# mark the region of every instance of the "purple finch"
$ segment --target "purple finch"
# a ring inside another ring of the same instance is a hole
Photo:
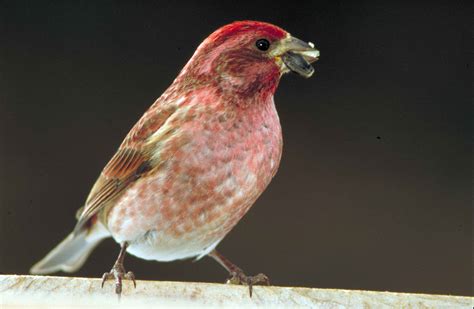
[[[59,271],[72,272],[81,267],[91,252],[103,238],[112,237],[121,245],[120,254],[110,273],[104,273],[103,280],[115,278],[117,294],[121,293],[122,279],[134,279],[133,273],[124,271],[123,260],[126,252],[146,260],[169,261],[194,257],[198,259],[209,254],[230,272],[232,283],[250,285],[269,282],[266,275],[248,276],[214,249],[245,214],[268,185],[278,169],[282,151],[282,137],[280,124],[273,97],[282,74],[291,71],[310,78],[314,71],[311,63],[318,59],[319,54],[312,43],[306,43],[293,37],[283,29],[267,23],[252,21],[241,21],[223,26],[205,39],[171,85],[146,112],[126,136],[116,153],[102,171],[82,208],[78,212],[78,222],[73,232],[43,259],[32,267],[31,274],[44,274]]]

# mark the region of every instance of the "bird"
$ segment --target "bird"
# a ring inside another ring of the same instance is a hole
[[[47,274],[60,271],[73,272],[80,268],[94,249],[102,240],[111,237],[120,245],[120,252],[111,270],[102,276],[102,288],[107,280],[114,280],[116,295],[122,293],[122,280],[131,280],[136,287],[134,272],[124,270],[124,258],[127,253],[142,259],[163,262],[194,258],[198,260],[205,256],[213,258],[229,272],[229,283],[247,285],[252,296],[252,285],[269,284],[269,278],[263,274],[250,276],[216,250],[216,247],[247,212],[266,188],[278,170],[282,154],[282,131],[274,100],[274,95],[282,75],[291,71],[307,79],[315,73],[312,63],[319,59],[319,52],[312,43],[300,40],[278,26],[266,22],[245,20],[224,25],[213,32],[202,42],[171,84],[134,125],[98,177],[83,206],[76,213],[77,222],[72,232],[50,252],[30,269],[30,274]]]

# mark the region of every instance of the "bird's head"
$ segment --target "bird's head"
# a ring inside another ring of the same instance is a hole
[[[273,94],[283,73],[291,71],[307,78],[315,72],[311,64],[319,58],[319,51],[315,49],[313,43],[307,43],[292,36],[284,30],[272,24],[254,21],[240,21],[223,26],[210,35],[198,48],[189,62],[180,74],[189,79],[201,79],[214,83],[224,90],[245,95],[254,95],[258,92],[269,93]]]

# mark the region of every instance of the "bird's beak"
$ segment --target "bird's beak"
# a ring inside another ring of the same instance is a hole
[[[282,73],[290,71],[294,72],[306,78],[308,78],[313,75],[314,69],[311,64],[319,59],[320,52],[314,48],[314,43],[307,43],[301,40],[288,35],[286,38],[279,41],[276,47],[271,51],[271,55],[279,65]]]

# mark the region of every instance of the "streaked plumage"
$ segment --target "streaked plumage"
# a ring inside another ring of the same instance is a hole
[[[279,166],[282,148],[281,128],[273,97],[282,73],[292,70],[308,78],[312,73],[310,63],[316,60],[319,54],[312,46],[293,38],[285,31],[273,25],[260,22],[244,21],[226,25],[209,36],[198,48],[193,56],[169,88],[155,102],[130,131],[116,153],[105,167],[92,189],[83,208],[78,211],[78,222],[73,233],[46,257],[32,268],[31,273],[46,273],[62,270],[67,272],[76,270],[84,263],[87,256],[101,239],[111,236],[119,243],[127,243],[126,251],[143,259],[165,261],[208,255],[249,209],[271,181]],[[270,45],[269,50],[260,50],[254,42],[263,37]]]

